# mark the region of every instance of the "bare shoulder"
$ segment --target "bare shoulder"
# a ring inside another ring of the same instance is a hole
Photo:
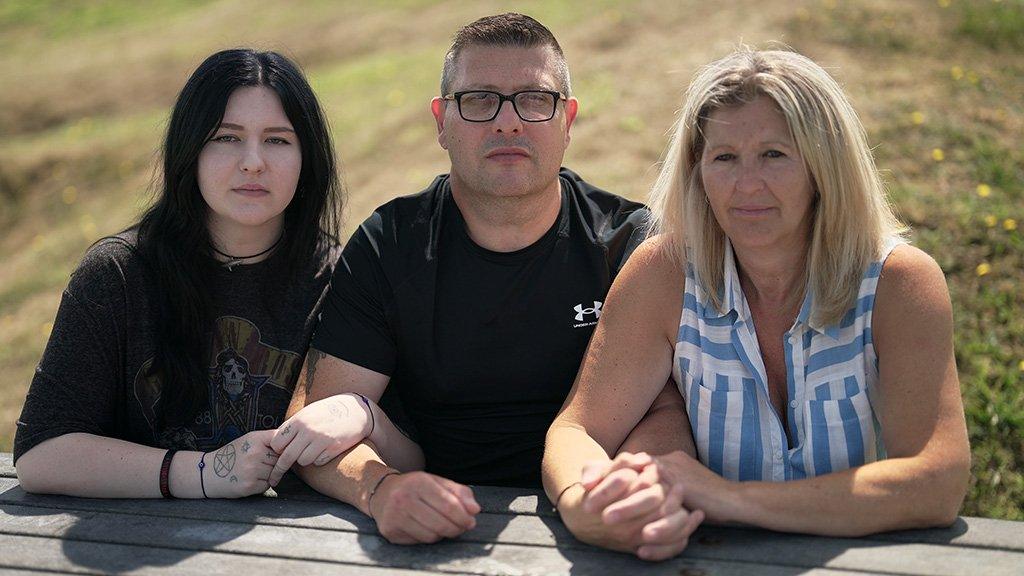
[[[677,329],[685,285],[685,271],[683,262],[673,254],[670,242],[661,236],[654,236],[638,246],[616,278],[609,292],[602,316],[606,328],[614,325],[651,326],[664,327],[657,332],[663,332],[669,336],[674,335]]]
[[[934,259],[918,248],[908,245],[900,245],[895,248],[884,263],[878,283],[873,321],[873,331],[884,340],[886,334],[903,335],[924,330],[943,332],[951,330],[952,320],[952,310],[945,278],[941,269]]]
[[[905,244],[895,247],[885,262],[878,282],[877,299],[880,304],[888,300],[901,301],[927,299],[942,295],[948,301],[948,292],[944,275],[938,264],[927,253],[913,246]]]

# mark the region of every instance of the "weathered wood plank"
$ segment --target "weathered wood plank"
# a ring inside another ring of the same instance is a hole
[[[152,499],[124,500],[78,498],[27,494],[17,486],[14,480],[0,478],[0,502],[50,508],[57,510],[123,513],[161,517],[222,521],[253,524],[314,528],[377,534],[374,521],[352,507],[334,500],[312,501],[254,497],[240,500],[174,500]],[[463,537],[464,540],[479,542],[505,541],[512,543],[554,546],[557,540],[582,549],[588,545],[577,543],[559,519],[548,517],[541,519],[536,516],[518,516],[506,513],[494,514],[484,512],[477,517],[477,528]]]
[[[727,576],[752,573],[783,576],[808,573],[808,568],[744,562],[681,558],[658,564],[646,563],[627,555],[593,549],[579,550],[505,544],[490,544],[450,541],[427,546],[393,546],[376,536],[301,528],[243,525],[212,521],[165,518],[157,522],[145,517],[97,512],[70,513],[4,503],[0,508],[0,535],[1,541],[6,542],[17,536],[37,536],[38,541],[77,542],[85,548],[97,545],[131,545],[147,551],[149,547],[176,548],[182,561],[192,555],[214,552],[228,552],[241,556],[263,556],[274,559],[317,560],[321,562],[487,575],[512,574],[576,574],[585,573],[638,574],[718,574]],[[856,573],[833,569],[819,571],[823,574]],[[69,554],[69,558],[81,566],[84,562]]]
[[[536,515],[548,517],[557,517],[553,510],[549,501],[543,491],[539,490],[509,488],[489,486],[472,486],[475,498],[484,512],[499,513]],[[280,497],[296,500],[324,502],[334,502],[334,500],[311,489],[294,474],[288,473],[277,488],[276,493]]]
[[[0,502],[7,502],[65,509],[124,512],[157,517],[223,521],[278,526],[291,526],[376,534],[374,522],[351,506],[330,499],[312,500],[294,500],[285,492],[277,498],[249,498],[242,500],[112,500],[31,495],[16,487],[16,481],[0,479]],[[782,552],[791,545],[802,549],[810,541],[830,541],[829,547],[865,546],[869,542],[898,543],[918,543],[1004,549],[1024,552],[1024,523],[966,518],[947,530],[924,530],[890,533],[858,539],[832,539],[780,534],[774,544]],[[463,536],[462,540],[585,548],[589,546],[575,540],[560,521],[552,517],[516,516],[502,513],[517,496],[501,495],[490,497],[493,493],[509,492],[509,489],[482,487],[477,491],[488,498],[486,510],[501,510],[481,513],[477,520],[477,528]],[[751,531],[705,527],[698,532],[692,546],[696,550],[707,542],[713,550],[725,543],[730,548],[743,546]]]
[[[693,557],[706,558],[727,558],[731,560],[757,561],[767,558],[777,558],[777,562],[792,566],[816,566],[897,574],[963,574],[974,573],[983,565],[986,574],[1021,574],[1024,566],[1024,552],[996,549],[908,542],[904,543],[864,539],[827,538],[775,533],[764,531],[705,527],[698,532],[686,553]]]
[[[138,573],[207,576],[211,574],[331,574],[343,576],[384,576],[394,574],[402,576],[422,576],[433,573],[424,571],[266,557],[213,552],[199,552],[175,549],[65,540],[30,536],[3,536],[4,553],[0,557],[0,570],[5,574],[37,574],[41,572],[83,574]]]
[[[952,527],[944,529],[920,530],[912,530],[879,534],[869,537],[874,540],[893,542],[912,542],[1001,549],[1024,552],[1024,522],[1019,522],[973,517],[959,517]]]
[[[1016,563],[1024,567],[1024,524],[973,518],[962,518],[950,529],[889,533],[862,539],[831,539],[748,530],[701,528],[684,557],[693,561],[757,563],[783,558],[788,568],[802,570],[815,566],[896,573],[938,573],[968,571],[978,566],[997,567]],[[280,487],[280,494],[235,501],[100,500],[28,495],[18,488],[16,478],[0,478],[0,502],[61,510],[73,510],[138,516],[160,526],[168,519],[183,522],[208,521],[232,523],[243,530],[270,529],[275,526],[313,529],[357,539],[369,536],[378,539],[373,522],[351,507],[323,497],[292,477]],[[460,545],[558,547],[561,554],[603,553],[576,541],[556,517],[549,515],[546,498],[540,492],[490,487],[475,487],[475,491],[486,512],[478,517],[478,527],[458,540],[440,546]],[[995,555],[980,554],[970,548],[987,549]]]

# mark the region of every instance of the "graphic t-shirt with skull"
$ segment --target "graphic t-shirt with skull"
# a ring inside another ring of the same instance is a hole
[[[276,428],[282,422],[340,249],[326,244],[306,267],[283,282],[272,274],[269,261],[220,269],[211,281],[215,321],[212,333],[207,335],[209,364],[208,401],[200,410],[169,425],[161,406],[161,377],[149,373],[155,350],[154,306],[161,287],[155,285],[135,249],[136,235],[131,231],[99,241],[87,252],[64,292],[48,345],[37,369],[18,423],[14,449],[16,458],[44,440],[72,432],[92,433],[165,448],[212,450],[252,430]]]

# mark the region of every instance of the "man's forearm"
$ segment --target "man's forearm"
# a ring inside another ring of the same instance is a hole
[[[293,469],[305,482],[320,493],[355,506],[369,516],[368,500],[370,492],[384,474],[395,469],[383,462],[372,445],[364,442],[357,445],[328,464],[321,466],[312,465],[303,467],[297,466]]]
[[[635,427],[616,452],[644,452],[654,455],[666,454],[679,450],[696,457],[696,451],[682,399],[677,390],[675,382],[669,379],[665,386],[641,421]]]
[[[398,470],[403,472],[423,469],[425,465],[425,460],[422,450],[418,444],[406,435],[399,427],[395,425],[383,410],[372,401],[368,401],[373,415],[373,430],[367,439],[373,446],[379,460],[385,461]]]

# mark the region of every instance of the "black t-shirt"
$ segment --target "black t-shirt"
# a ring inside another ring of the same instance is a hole
[[[448,176],[440,176],[421,194],[397,199],[377,209],[353,234],[336,269],[312,346],[334,356],[391,377],[383,407],[389,409],[388,397],[396,391],[405,415],[398,422],[412,429],[425,454],[427,470],[463,483],[539,487],[544,435],[571,387],[610,283],[627,257],[642,239],[646,208],[593,187],[568,170],[561,170],[562,207],[553,227],[534,244],[512,253],[496,253],[473,243],[450,192]]]
[[[14,454],[16,459],[42,441],[68,433],[81,432],[123,439],[141,444],[166,448],[210,450],[252,430],[276,428],[283,420],[340,248],[326,240],[315,256],[301,271],[285,279],[272,275],[270,260],[250,265],[235,265],[231,271],[221,267],[209,283],[213,294],[214,328],[206,337],[210,350],[209,404],[198,413],[188,415],[185,426],[162,426],[159,377],[147,376],[155,351],[154,304],[160,290],[136,249],[136,233],[128,232],[99,241],[87,251],[63,294],[51,335],[30,387],[16,431]]]

